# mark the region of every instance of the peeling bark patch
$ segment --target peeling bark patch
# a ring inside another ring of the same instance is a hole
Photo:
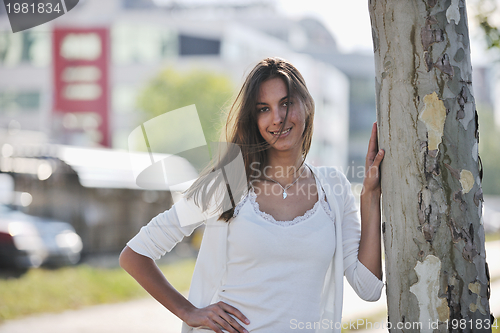
[[[460,172],[460,178],[459,180],[462,186],[463,192],[463,193],[467,193],[473,188],[474,184],[474,178],[472,174],[469,170],[465,170],[465,169]]]
[[[432,26],[438,23],[437,19],[433,16],[426,17],[426,23],[421,29],[421,42],[423,47],[424,53],[424,57],[426,68],[428,73],[434,66],[433,60],[429,50],[431,45],[441,42],[445,40],[444,31],[441,29],[433,29]]]
[[[410,291],[417,297],[419,310],[419,321],[422,323],[434,322],[438,320],[443,322],[449,318],[449,308],[446,299],[440,298],[438,297],[440,285],[440,278],[441,262],[439,258],[429,254],[422,263],[418,261],[414,269],[418,277],[418,282],[414,284],[410,287]],[[433,330],[424,324],[421,332],[433,332]]]
[[[424,238],[427,242],[432,243],[439,228],[442,221],[442,214],[447,211],[447,203],[445,198],[445,194],[442,189],[436,187],[436,184],[429,186],[431,187],[424,186],[418,194],[418,208],[417,213],[419,224],[417,227],[418,231],[422,232]]]
[[[462,318],[461,315],[460,297],[461,297],[459,293],[461,288],[461,280],[457,279],[456,275],[452,273],[449,277],[447,289],[447,295],[448,305],[450,309],[450,315],[449,320],[457,319],[458,320]]]
[[[454,20],[456,26],[460,21],[460,15],[459,4],[459,0],[452,0],[451,3],[446,12],[446,15],[448,23],[451,23],[451,20]]]
[[[433,94],[429,94],[424,97],[424,102],[425,106],[419,117],[420,120],[424,122],[427,128],[428,134],[428,150],[438,150],[438,147],[441,142],[444,128],[444,124],[446,116],[446,109],[442,100],[440,100],[435,92],[431,93]]]
[[[458,36],[460,41],[462,42],[464,47],[468,48],[469,46],[469,34],[467,24],[467,20],[460,20],[460,22],[459,23],[455,22],[455,30]],[[465,10],[465,6],[459,9],[460,12],[461,10],[461,16],[466,17]]]
[[[478,155],[478,142],[476,141],[473,146],[472,149],[472,156],[475,162],[476,161],[477,163]]]
[[[478,294],[476,303],[471,303],[469,306],[469,308],[471,312],[476,312],[474,311],[479,310],[481,314],[485,315],[487,314],[485,309],[483,305],[481,303],[481,295],[480,297]]]
[[[430,176],[432,174],[436,176],[437,176],[441,173],[440,168],[438,156],[438,150],[428,150],[427,153],[428,157],[427,155],[424,160],[426,177]]]
[[[479,188],[474,195],[474,197],[473,199],[476,206],[479,206],[480,202],[484,201],[483,200],[483,193],[482,188]]]
[[[433,158],[436,158],[438,154],[438,150],[437,149],[435,150],[428,150],[428,155]]]
[[[426,19],[426,24],[421,30],[421,41],[424,51],[428,51],[430,46],[435,43],[444,41],[444,33],[442,29],[432,29],[432,25],[438,23],[435,17],[431,16]]]
[[[465,86],[463,86],[460,93],[457,97],[457,101],[461,109],[457,113],[457,118],[462,124],[466,131],[470,122],[474,117],[475,113],[472,94],[469,89]]]
[[[461,71],[459,67],[457,66],[453,66],[454,76],[453,74],[452,80],[447,81],[447,85],[451,92],[455,95],[459,94],[460,93],[462,88],[461,75]]]
[[[461,211],[465,212],[467,208],[467,203],[463,198],[462,194],[463,194],[461,190],[456,192],[455,192],[453,196],[453,200],[459,203],[461,205],[459,206]]]
[[[465,104],[468,100],[468,92],[465,91],[466,87],[463,87],[458,97],[458,102],[461,108],[464,108]]]
[[[433,67],[433,63],[430,53],[426,51],[424,52],[424,56],[427,72],[429,72]]]
[[[432,243],[436,230],[430,223],[425,223],[422,227],[422,232],[424,236],[425,240]]]
[[[437,1],[438,0],[428,0],[427,2],[428,6],[432,8],[433,7],[436,5]]]
[[[474,282],[476,283],[469,283],[468,287],[471,292],[479,295],[481,290],[481,284],[478,282]]]
[[[434,65],[434,67],[438,68],[440,71],[452,77],[453,77],[454,73],[453,67],[451,65],[449,60],[449,56],[445,53],[440,57],[438,59]]]
[[[449,225],[452,237],[452,242],[457,243],[462,240],[466,241],[462,250],[462,257],[467,261],[472,263],[474,259],[479,253],[473,241],[474,229],[472,224],[469,225],[469,231],[456,225],[455,221],[451,217]]]
[[[466,242],[463,249],[462,253],[462,257],[469,262],[473,263],[474,257],[475,257],[479,254],[475,245],[473,242],[470,234],[465,232],[465,240]]]
[[[378,51],[379,45],[379,41],[376,30],[373,27],[372,29],[372,38],[374,53]]]
[[[456,53],[454,57],[454,60],[457,62],[461,62],[463,59],[465,55],[464,49],[463,48],[459,48]]]
[[[387,55],[386,56],[384,60],[384,71],[381,75],[382,79],[385,79],[392,71],[394,67],[393,62],[394,64],[394,60],[391,56]]]
[[[459,120],[463,126],[466,131],[470,122],[474,117],[473,110],[473,103],[471,102],[467,102],[464,106],[463,110],[464,114],[463,118]]]
[[[485,309],[482,303],[482,298],[480,295],[481,288],[481,284],[478,282],[474,282],[476,283],[469,283],[469,290],[473,293],[477,295],[477,298],[476,303],[471,303],[469,306],[470,311],[473,312],[479,310],[481,314],[485,315],[487,314]]]
[[[425,210],[426,208],[425,204],[427,204],[423,202],[423,191],[421,191],[418,196],[418,200],[419,208],[417,212],[418,220],[419,220],[419,224],[422,225],[425,223],[426,217],[425,219],[426,214]]]
[[[461,229],[458,227],[457,226],[453,219],[451,217],[450,222],[450,229],[453,243],[458,243],[461,239],[465,239],[465,236],[461,233]]]

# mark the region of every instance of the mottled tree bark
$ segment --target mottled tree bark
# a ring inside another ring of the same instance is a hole
[[[461,0],[369,0],[375,57],[379,144],[386,152],[382,167],[383,217],[383,233],[385,250],[388,310],[393,332],[490,332],[489,277],[485,256],[484,233],[481,217],[483,199],[481,185],[482,171],[478,154],[478,123],[471,83],[472,74],[465,2]]]

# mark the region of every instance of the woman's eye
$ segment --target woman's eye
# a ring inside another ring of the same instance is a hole
[[[291,105],[294,104],[290,101],[285,101],[287,102],[283,102],[282,106],[286,107]]]
[[[257,110],[260,112],[265,112],[269,110],[269,108],[268,107],[264,107]]]

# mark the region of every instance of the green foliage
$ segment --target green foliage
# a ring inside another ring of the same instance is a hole
[[[500,48],[500,30],[496,27],[491,25],[490,20],[491,15],[497,10],[497,6],[495,1],[491,0],[479,0],[476,5],[478,13],[476,17],[482,30],[484,31],[488,49],[496,48]]]
[[[500,327],[498,321],[499,321],[496,317],[495,322],[492,326],[492,333],[500,333]]]
[[[494,233],[489,233],[485,234],[485,242],[487,242],[500,241],[500,232],[496,232]]]
[[[0,322],[32,314],[47,312],[58,312],[69,309],[75,309],[96,304],[120,302],[141,297],[147,297],[147,294],[134,279],[121,268],[111,269],[103,269],[95,268],[85,265],[74,267],[68,267],[55,270],[39,269],[32,269],[19,278],[15,279],[0,280]],[[188,290],[194,267],[194,260],[190,259],[160,267],[171,284],[180,291]]]
[[[207,142],[215,142],[219,140],[219,131],[224,121],[222,111],[233,94],[234,87],[228,76],[204,70],[192,70],[188,72],[180,72],[170,67],[161,72],[149,82],[145,88],[138,96],[138,107],[146,113],[147,120],[176,109],[195,104]],[[169,130],[175,128],[178,133],[170,133],[167,139],[162,135],[166,133],[147,133],[156,137],[151,139],[159,142],[173,139],[186,140],[186,135],[189,134],[190,124],[169,124]]]
[[[493,195],[500,195],[500,129],[495,125],[494,116],[492,110],[484,107],[478,106],[479,128],[479,155],[482,161],[483,167],[483,174],[482,187],[484,194]]]

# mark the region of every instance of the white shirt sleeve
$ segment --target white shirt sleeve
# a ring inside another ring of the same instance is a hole
[[[348,267],[345,271],[345,275],[348,281],[360,298],[364,299],[366,301],[376,301],[380,298],[383,286],[383,282],[380,280],[367,268],[358,260],[357,262]]]
[[[184,237],[188,236],[200,225],[206,220],[206,216],[201,212],[200,208],[193,203],[192,200],[182,199],[171,207],[171,209],[159,214],[150,221],[146,226],[142,227],[138,234],[126,244],[135,252],[155,260],[157,260],[167,252],[171,251],[177,243],[181,241]]]
[[[343,247],[344,263],[344,274],[358,296],[367,301],[375,301],[379,299],[384,284],[368,269],[358,260],[358,254],[361,231],[361,225],[356,202],[351,190],[351,186],[348,180],[343,175],[344,212],[342,222]]]

